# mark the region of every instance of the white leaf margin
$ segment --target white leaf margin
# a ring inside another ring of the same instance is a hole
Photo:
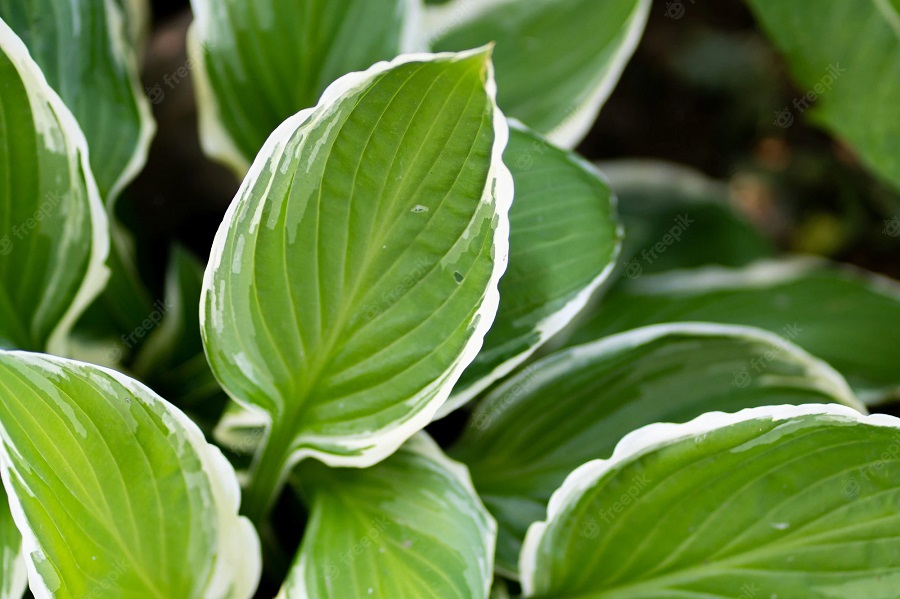
[[[59,126],[73,177],[80,169],[84,175],[92,232],[91,252],[84,281],[76,293],[68,309],[48,338],[47,349],[50,354],[63,355],[68,354],[68,336],[73,325],[90,303],[98,296],[105,286],[110,273],[105,264],[109,253],[110,239],[108,218],[90,167],[88,149],[86,139],[76,119],[50,85],[24,43],[4,20],[0,19],[0,50],[10,59],[22,80],[28,96],[38,133],[42,132],[42,120],[52,127]],[[75,161],[75,156],[80,156],[80,164]]]
[[[471,497],[473,506],[476,511],[470,521],[483,520],[488,525],[482,531],[482,546],[486,551],[486,561],[479,563],[481,575],[484,581],[482,597],[488,597],[493,580],[498,526],[496,521],[484,505],[474,486],[468,469],[465,465],[450,458],[444,453],[430,435],[423,431],[410,438],[403,447],[419,455],[434,464],[434,471],[443,474],[449,474]],[[299,561],[291,568],[292,572],[296,571],[297,575],[290,587],[283,586],[276,599],[309,599],[308,588],[304,577],[307,555],[301,552]]]
[[[427,405],[403,421],[367,434],[341,437],[339,441],[331,436],[306,435],[295,437],[293,453],[286,464],[284,476],[296,464],[309,456],[333,467],[369,467],[388,457],[410,438],[429,424],[437,411],[448,399],[456,383],[481,349],[483,341],[495,318],[499,307],[499,282],[507,267],[509,256],[509,213],[514,197],[514,178],[502,159],[509,140],[509,126],[496,101],[497,88],[492,63],[488,58],[485,91],[493,110],[494,140],[491,163],[480,203],[495,203],[496,224],[493,245],[494,267],[479,308],[470,323],[474,323],[469,339],[456,361],[444,374],[406,402],[414,403],[421,397],[433,395]],[[490,45],[459,53],[422,53],[404,54],[392,60],[377,63],[365,71],[351,73],[338,79],[325,90],[317,106],[299,112],[285,121],[272,133],[255,159],[227,211],[215,237],[203,281],[200,305],[200,326],[207,358],[212,363],[206,331],[211,324],[218,328],[224,327],[222,300],[217,298],[214,282],[215,272],[220,269],[229,232],[238,215],[251,198],[250,189],[264,171],[268,161],[275,166],[283,155],[288,143],[299,128],[312,125],[329,114],[328,109],[346,95],[364,87],[388,70],[412,62],[461,61],[474,56],[491,52],[494,45]],[[342,456],[307,447],[297,449],[296,445],[338,445],[349,453],[360,453],[355,456]],[[237,397],[230,396],[239,404],[259,418],[270,424],[271,416]],[[220,306],[213,314],[207,314],[207,305]]]
[[[590,93],[586,101],[576,108],[546,136],[554,144],[564,149],[572,150],[582,141],[593,125],[606,101],[612,93],[641,39],[649,17],[652,0],[635,0],[635,5],[625,27],[625,35],[612,58],[606,65],[606,74]],[[429,42],[433,42],[453,31],[478,20],[488,12],[496,8],[520,2],[529,2],[535,0],[452,0],[444,4],[425,6],[424,24]]]
[[[120,73],[124,73],[131,89],[139,117],[139,127],[138,136],[133,153],[117,179],[111,187],[105,200],[106,208],[112,218],[116,200],[123,190],[140,172],[147,161],[150,144],[157,131],[156,121],[153,117],[148,97],[140,85],[138,53],[140,49],[134,46],[129,36],[139,35],[142,28],[146,31],[149,17],[149,7],[144,0],[123,0],[128,4],[124,9],[116,4],[116,0],[105,0],[105,4],[111,47]],[[123,13],[129,9],[133,14],[127,15]]]
[[[702,295],[709,292],[747,289],[760,290],[803,279],[807,275],[830,274],[863,284],[871,291],[900,303],[900,283],[888,277],[845,263],[835,263],[820,257],[801,255],[794,255],[787,258],[763,259],[742,267],[706,266],[696,268],[678,269],[647,275],[623,283],[623,290],[629,294],[652,296],[674,296],[685,298]],[[900,394],[900,386],[857,390],[856,394],[867,406],[876,406],[889,400],[892,396]]]
[[[135,399],[152,410],[155,405],[161,407],[171,419],[166,422],[169,434],[185,439],[198,457],[209,482],[215,505],[220,554],[216,559],[213,573],[203,595],[204,599],[220,599],[227,597],[238,599],[249,599],[256,590],[262,569],[260,542],[254,527],[245,517],[237,515],[240,502],[240,489],[232,466],[217,447],[208,443],[197,425],[177,408],[140,383],[114,370],[78,361],[30,352],[0,350],[0,356],[11,356],[22,364],[51,373],[71,372],[92,380],[96,374],[108,375],[131,393]],[[27,488],[20,475],[13,470],[5,427],[0,421],[0,473],[8,498],[14,521],[23,538],[23,549],[31,590],[36,599],[52,599],[55,595],[38,573],[35,564],[46,559],[41,549],[36,535],[29,524],[20,500],[14,492],[11,480],[14,475]]]
[[[840,400],[841,404],[852,408],[863,414],[869,413],[866,406],[858,400],[842,375],[828,364],[783,337],[769,331],[750,326],[699,322],[677,322],[645,326],[608,336],[596,341],[568,348],[549,355],[536,362],[526,370],[505,381],[485,397],[471,416],[473,421],[486,416],[497,416],[516,403],[523,401],[528,394],[515,391],[527,385],[537,387],[559,378],[572,369],[608,356],[612,356],[638,348],[663,338],[675,335],[743,339],[764,343],[791,357],[792,361],[805,368],[804,374],[816,383],[812,388]],[[236,419],[236,423],[247,424]]]
[[[900,419],[884,414],[864,415],[848,407],[836,404],[807,404],[799,406],[785,405],[750,408],[734,413],[708,412],[684,424],[658,423],[647,425],[628,434],[618,443],[610,459],[592,460],[575,469],[552,495],[548,507],[546,520],[533,523],[527,531],[519,562],[523,594],[526,598],[535,594],[537,563],[540,546],[548,527],[574,506],[583,495],[606,475],[618,467],[671,444],[716,430],[754,420],[769,420],[777,422],[805,416],[824,416],[847,422],[879,427],[900,429]]]
[[[598,179],[609,190],[611,213],[616,224],[615,237],[615,245],[609,263],[584,287],[576,293],[558,310],[546,316],[536,324],[533,330],[538,336],[536,342],[523,352],[499,364],[490,372],[467,387],[453,393],[437,412],[434,419],[441,419],[469,402],[495,382],[504,377],[529,358],[555,335],[562,330],[583,311],[594,294],[607,279],[616,267],[622,248],[625,232],[617,212],[618,198],[607,177],[592,164],[574,153],[569,153],[567,157],[571,165],[580,168],[589,175]],[[510,129],[535,135],[542,139],[546,138],[514,118],[508,118]]]
[[[21,541],[20,540],[18,553],[11,557],[13,562],[13,569],[9,572],[0,572],[0,599],[22,599],[25,592],[28,587],[28,578],[26,562]],[[3,505],[0,509],[10,509]]]
[[[207,73],[204,46],[210,43],[212,29],[214,24],[213,8],[227,0],[190,0],[194,19],[188,30],[186,47],[188,56],[192,64],[199,65],[193,72],[197,107],[200,143],[205,154],[222,163],[232,170],[239,179],[245,177],[251,167],[221,119],[222,111]],[[401,34],[400,45],[400,54],[419,53],[428,48],[422,36],[423,0],[402,0],[406,18]],[[265,144],[258,155],[262,155],[266,148]],[[266,3],[271,0],[259,0]]]

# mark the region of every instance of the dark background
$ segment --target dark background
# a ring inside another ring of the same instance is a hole
[[[729,183],[732,203],[778,243],[783,251],[819,254],[900,278],[900,263],[896,259],[900,239],[885,234],[885,222],[900,215],[900,198],[861,168],[852,149],[798,118],[789,128],[775,125],[775,113],[803,93],[793,85],[784,63],[761,32],[747,8],[738,0],[679,0],[680,10],[673,10],[671,0],[654,2],[646,32],[619,84],[579,151],[592,161],[640,157],[678,162]],[[154,27],[143,67],[143,82],[148,91],[184,66],[189,74],[172,86],[162,85],[165,96],[152,105],[159,126],[146,168],[119,202],[122,219],[138,232],[140,264],[155,291],[161,287],[168,249],[173,240],[183,243],[205,263],[214,233],[239,184],[230,172],[206,159],[199,150],[190,66],[184,51],[185,33],[191,17],[187,0],[154,0]]]

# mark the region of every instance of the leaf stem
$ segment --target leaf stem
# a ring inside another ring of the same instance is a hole
[[[273,505],[283,488],[289,473],[288,465],[292,438],[292,428],[283,424],[289,419],[283,418],[274,418],[268,435],[257,452],[250,470],[249,481],[242,498],[242,512],[261,530]]]

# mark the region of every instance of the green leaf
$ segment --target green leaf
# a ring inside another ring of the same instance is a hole
[[[624,160],[598,164],[618,198],[618,207],[626,232],[620,264],[620,275],[630,278],[677,268],[689,268],[713,264],[728,266],[743,266],[753,261],[774,256],[775,249],[771,241],[729,206],[727,184],[709,179],[698,172],[677,164],[647,160]]]
[[[85,139],[73,116],[47,82],[23,43],[5,23],[0,19],[0,81],[0,188],[0,348],[15,348],[64,353],[68,332],[77,317],[105,284],[107,273],[103,265],[109,246],[106,215],[88,163]]]
[[[650,324],[683,321],[700,321],[743,324],[787,335],[789,340],[827,362],[844,375],[864,403],[872,405],[900,392],[900,371],[897,367],[896,340],[900,335],[900,283],[848,267],[838,268],[823,261],[811,259],[795,259],[790,261],[761,262],[739,269],[711,267],[644,276],[624,282],[613,290],[568,343],[572,345],[588,342],[618,332]]]
[[[75,598],[108,597],[137,598],[209,597],[235,599],[251,597],[260,572],[259,546],[255,531],[246,519],[237,516],[240,493],[233,469],[217,449],[207,444],[198,428],[183,414],[141,384],[113,371],[69,360],[21,352],[0,352],[0,430],[3,481],[17,526],[22,531],[31,587],[36,597]]]
[[[610,457],[615,443],[631,431],[654,422],[684,422],[710,410],[732,411],[769,404],[842,403],[864,411],[843,379],[827,365],[771,333],[747,327],[689,323],[677,323],[634,330],[548,356],[525,369],[490,393],[473,413],[468,426],[450,454],[468,465],[479,493],[499,524],[497,568],[514,575],[523,538],[529,525],[543,518],[550,495],[576,467],[591,459]]]
[[[444,415],[463,404],[523,362],[551,337],[557,333],[584,307],[591,295],[609,274],[619,252],[621,232],[616,219],[615,198],[597,170],[573,154],[557,149],[541,137],[513,121],[504,160],[509,165],[515,184],[515,199],[510,210],[510,264],[499,285],[501,300],[497,316],[478,355],[457,384],[450,400],[440,408],[438,416]]]
[[[782,0],[747,0],[754,14],[786,59],[800,91],[788,106],[773,108],[775,124],[786,127],[796,119],[807,116],[815,123],[842,138],[854,147],[864,163],[896,188],[900,189],[900,49],[900,3],[896,0],[873,0],[857,3],[829,0],[811,3]]]
[[[575,599],[708,599],[714,597],[797,597],[829,599],[892,599],[900,583],[900,513],[895,509],[900,496],[900,419],[882,415],[866,417],[844,406],[760,407],[733,414],[708,413],[686,424],[652,424],[623,439],[610,459],[588,462],[572,473],[551,500],[546,521],[530,527],[521,558],[524,596]]]
[[[312,460],[300,468],[299,479],[311,502],[311,514],[298,555],[279,598],[388,597],[395,599],[431,597],[470,599],[487,598],[491,582],[496,525],[475,493],[465,467],[446,458],[435,443],[423,433],[414,437],[387,460],[369,469],[330,469]]]
[[[327,90],[319,106],[290,118],[268,139],[219,229],[204,283],[200,325],[211,367],[228,394],[249,408],[266,413],[273,424],[247,496],[247,513],[259,515],[277,490],[290,465],[312,455],[334,466],[367,466],[382,460],[428,423],[477,352],[497,310],[497,284],[508,259],[508,212],[512,199],[512,179],[501,159],[508,137],[507,122],[496,107],[489,52],[480,50],[457,55],[410,55],[340,79]]]
[[[553,143],[568,148],[575,147],[592,126],[603,104],[612,91],[639,41],[649,14],[651,0],[487,0],[476,2],[469,0],[455,0],[445,5],[427,7],[426,24],[434,49],[438,51],[460,51],[494,41],[497,45],[495,59],[499,91],[499,104],[506,113],[547,136]]]
[[[21,599],[27,587],[27,576],[24,557],[22,551],[22,538],[13,520],[5,491],[0,486],[0,599]]]
[[[141,89],[135,56],[120,7],[112,0],[61,2],[57,0],[0,0],[0,15],[22,39],[54,90],[58,92],[84,130],[90,152],[91,167],[102,197],[110,210],[121,189],[135,177],[142,167],[155,129],[148,100]]]
[[[424,49],[415,38],[420,10],[420,0],[258,0],[191,0],[195,19],[188,36],[188,50],[192,62],[200,66],[195,71],[198,99],[201,142],[206,153],[227,164],[242,176],[274,128],[297,111],[314,106],[327,86],[347,73],[364,70],[377,61],[391,59],[400,54]]]

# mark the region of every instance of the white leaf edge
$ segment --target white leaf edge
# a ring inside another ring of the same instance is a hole
[[[864,415],[848,407],[836,404],[807,404],[799,406],[785,405],[750,408],[734,413],[708,412],[684,424],[658,423],[647,425],[628,434],[618,443],[612,456],[605,460],[592,460],[575,469],[551,496],[545,521],[535,522],[528,528],[520,557],[519,566],[524,597],[533,596],[535,592],[535,578],[539,548],[548,527],[575,504],[582,496],[608,473],[625,463],[635,460],[656,450],[688,438],[702,435],[715,430],[754,420],[770,420],[776,422],[804,416],[832,416],[843,421],[873,426],[900,429],[900,419],[882,414]]]
[[[799,279],[809,274],[826,273],[839,274],[851,279],[861,279],[877,292],[900,301],[900,283],[889,278],[845,263],[836,263],[814,256],[796,255],[785,258],[763,259],[742,267],[705,266],[696,268],[678,269],[647,275],[627,282],[628,292],[650,295],[667,295],[675,293],[681,296],[700,295],[710,291],[738,289],[763,289]]]
[[[536,323],[533,331],[537,333],[537,339],[534,344],[519,354],[499,364],[491,371],[465,388],[455,391],[436,413],[434,420],[441,419],[469,402],[496,381],[504,377],[529,358],[548,341],[567,326],[586,306],[597,290],[607,279],[616,266],[621,252],[625,232],[617,214],[618,198],[607,177],[593,165],[574,153],[570,153],[568,157],[570,163],[600,180],[610,193],[610,203],[616,227],[616,241],[610,261],[587,285],[573,295],[565,305]],[[534,135],[541,139],[547,139],[539,133],[529,128],[516,119],[510,118],[508,122],[511,129]]]
[[[470,496],[473,501],[472,506],[477,510],[476,517],[480,516],[489,525],[482,532],[482,547],[486,549],[486,561],[480,565],[484,581],[482,598],[489,597],[493,578],[497,533],[497,522],[484,505],[474,486],[468,469],[465,465],[450,458],[442,451],[438,445],[426,432],[422,431],[413,436],[405,443],[404,448],[416,453],[429,460],[435,465],[435,471],[450,474]],[[291,573],[298,572],[294,585],[290,587],[283,586],[276,599],[309,599],[308,588],[304,577],[307,555],[298,551],[300,558],[291,568]]]
[[[25,592],[28,587],[28,577],[26,563],[22,543],[20,539],[18,553],[12,556],[13,568],[11,572],[6,572],[0,571],[0,599],[22,599]],[[1,505],[0,509],[11,510],[7,505]]]
[[[295,437],[293,445],[312,444],[338,445],[349,453],[360,452],[354,456],[338,455],[311,448],[295,449],[287,462],[284,477],[295,464],[310,456],[332,467],[369,467],[388,457],[408,439],[429,424],[440,406],[446,401],[463,372],[480,350],[485,336],[493,323],[499,307],[499,282],[507,267],[509,254],[509,212],[514,196],[513,178],[502,157],[509,140],[509,130],[507,120],[495,102],[497,91],[492,61],[488,60],[485,90],[493,109],[494,142],[491,162],[481,203],[496,203],[495,211],[498,221],[494,231],[494,267],[479,308],[471,321],[475,323],[468,341],[456,361],[444,374],[407,401],[413,403],[420,397],[434,394],[429,404],[403,421],[363,435],[343,435],[339,437],[308,435]],[[227,211],[215,237],[203,281],[200,305],[200,326],[207,358],[210,359],[206,329],[216,319],[206,313],[206,305],[217,305],[214,284],[214,272],[220,268],[227,237],[239,207],[246,202],[251,184],[259,179],[268,161],[276,165],[296,130],[328,115],[328,109],[345,96],[369,84],[379,75],[398,66],[414,62],[460,61],[490,50],[491,45],[459,53],[424,53],[404,54],[392,60],[377,63],[365,71],[348,74],[335,81],[325,91],[316,107],[301,111],[286,120],[272,133],[255,159]],[[232,396],[235,401],[252,412],[260,413],[259,409]],[[494,191],[496,198],[492,197],[492,183],[496,184]],[[266,423],[270,423],[270,416],[265,414]]]
[[[750,326],[688,321],[650,325],[615,334],[593,342],[571,347],[549,355],[533,363],[530,367],[505,381],[487,395],[472,415],[473,420],[480,414],[497,414],[527,397],[528,393],[513,393],[527,384],[538,386],[563,376],[572,369],[603,358],[632,350],[669,336],[688,336],[747,339],[769,345],[790,357],[791,361],[806,368],[803,373],[818,384],[810,387],[840,400],[841,404],[852,408],[864,414],[868,413],[866,406],[858,400],[842,375],[828,364],[783,337],[769,331]]]
[[[706,205],[710,204],[721,205],[734,212],[734,208],[727,202],[728,194],[728,184],[708,177],[700,171],[688,166],[668,161],[652,159],[629,159],[596,161],[594,165],[604,173],[612,186],[622,195],[633,190],[676,190],[679,195],[679,200],[689,204]]]
[[[139,132],[132,155],[117,179],[111,187],[105,200],[105,205],[111,219],[114,212],[115,201],[123,190],[141,171],[146,163],[151,142],[157,129],[148,98],[142,89],[139,74],[138,49],[133,47],[129,37],[132,33],[132,28],[146,28],[147,22],[134,23],[127,21],[122,8],[113,0],[105,0],[109,34],[112,50],[120,71],[126,74],[139,117]],[[149,18],[149,8],[143,0],[124,0],[128,5],[130,10],[135,11],[134,17]]]
[[[47,81],[39,67],[33,59],[24,43],[4,21],[0,18],[0,50],[10,59],[21,78],[29,99],[37,132],[42,131],[42,119],[51,123],[51,127],[60,127],[72,176],[76,176],[77,170],[83,171],[92,231],[91,252],[84,280],[73,298],[72,302],[48,337],[47,352],[58,355],[66,355],[68,351],[68,336],[73,325],[90,303],[98,296],[105,286],[110,273],[105,264],[109,253],[110,239],[107,215],[89,164],[88,146],[84,135],[75,118]],[[73,159],[80,154],[80,165]]]
[[[695,268],[677,269],[643,276],[638,279],[630,280],[623,284],[623,290],[630,295],[691,297],[714,291],[748,289],[764,289],[801,279],[806,275],[828,273],[864,284],[872,291],[900,303],[900,283],[883,275],[877,274],[846,263],[836,263],[814,256],[797,255],[786,258],[763,259],[742,267],[707,266]],[[900,392],[900,386],[856,390],[856,395],[868,406],[876,406]]]
[[[205,154],[227,166],[240,180],[248,174],[251,164],[240,150],[221,118],[221,109],[207,72],[206,63],[203,49],[210,39],[210,32],[213,26],[212,6],[225,0],[190,0],[191,7],[194,19],[187,32],[186,50],[189,60],[198,67],[193,72],[194,89],[196,96],[199,134],[201,147]],[[401,31],[400,54],[419,53],[427,48],[422,38],[423,0],[402,0],[400,6],[405,7],[406,20]],[[259,153],[264,153],[265,144]]]
[[[626,66],[640,42],[649,17],[652,0],[634,0],[634,8],[625,25],[625,34],[611,59],[605,64],[606,74],[594,88],[582,104],[569,113],[568,117],[544,135],[554,144],[564,149],[572,150],[584,139],[596,120],[603,106],[617,84]],[[489,11],[505,5],[534,0],[452,0],[444,4],[426,6],[424,21],[428,39],[432,43],[451,32],[477,20]],[[616,37],[613,41],[618,41],[621,37]]]
[[[213,572],[203,595],[204,599],[220,599],[227,596],[236,599],[249,599],[255,591],[261,574],[261,554],[260,543],[254,527],[245,517],[239,515],[240,489],[232,466],[217,447],[208,443],[197,425],[177,408],[142,384],[115,370],[59,357],[20,351],[0,351],[0,355],[11,356],[21,363],[54,374],[68,372],[90,379],[94,373],[107,375],[132,393],[135,400],[149,406],[160,405],[171,418],[169,433],[187,440],[198,457],[209,482],[218,522],[219,546],[220,554],[216,559]],[[13,518],[23,537],[23,546],[31,590],[36,599],[52,599],[54,594],[37,572],[35,562],[46,560],[38,542],[37,535],[32,531],[20,501],[13,489],[11,476],[21,477],[13,471],[5,427],[0,421],[0,473],[8,497]]]

